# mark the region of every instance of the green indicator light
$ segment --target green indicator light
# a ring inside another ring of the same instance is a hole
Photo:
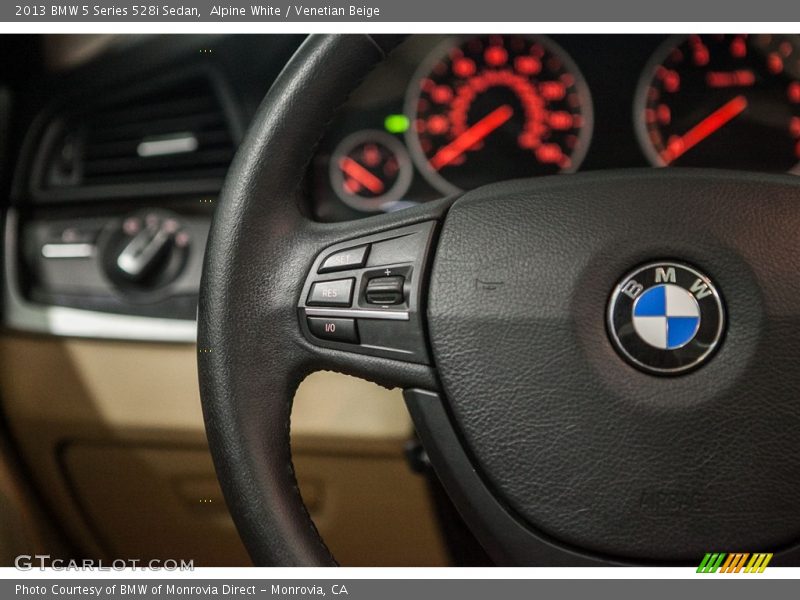
[[[398,134],[406,132],[410,126],[410,122],[408,117],[402,114],[391,114],[386,117],[384,121],[384,127],[389,133]]]

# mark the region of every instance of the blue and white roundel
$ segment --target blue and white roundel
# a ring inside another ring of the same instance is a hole
[[[653,286],[638,297],[633,306],[633,326],[639,337],[649,345],[664,350],[674,350],[687,344],[696,336],[700,323],[700,309],[697,301],[691,293],[682,287],[670,284]]]

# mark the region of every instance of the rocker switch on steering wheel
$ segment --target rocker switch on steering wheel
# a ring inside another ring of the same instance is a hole
[[[366,302],[371,304],[386,305],[397,305],[403,303],[404,299],[404,278],[401,276],[385,276],[370,279],[367,284],[365,294]]]

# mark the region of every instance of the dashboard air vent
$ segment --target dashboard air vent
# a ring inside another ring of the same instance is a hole
[[[238,132],[220,82],[203,71],[188,77],[168,79],[146,85],[137,82],[136,90],[80,107],[79,112],[63,114],[52,124],[41,157],[37,192],[47,197],[87,197],[120,193],[133,196],[169,193],[211,192],[218,191],[236,149]]]

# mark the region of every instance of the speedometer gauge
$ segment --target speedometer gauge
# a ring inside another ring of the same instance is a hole
[[[643,150],[655,166],[711,167],[772,172],[795,171],[800,160],[800,44],[796,35],[696,35],[671,39],[656,53],[641,79],[634,108],[637,130]]]
[[[436,49],[422,65],[411,83],[406,96],[406,112],[413,124],[407,133],[407,143],[421,172],[439,190],[446,193],[472,188],[495,181],[573,171],[578,168],[587,150],[592,126],[592,110],[588,87],[573,61],[549,39],[538,37],[492,35],[450,39]]]

